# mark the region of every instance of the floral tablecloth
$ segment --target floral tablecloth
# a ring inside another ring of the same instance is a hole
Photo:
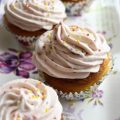
[[[90,8],[86,9],[86,13],[79,17],[71,17],[66,20],[67,25],[68,24],[72,24],[70,23],[78,24],[82,26],[86,26],[90,27],[96,31],[103,34],[106,38],[112,50],[114,65],[113,69],[110,74],[100,86],[99,88],[94,91],[95,88],[91,88],[90,95],[85,98],[87,99],[83,99],[77,102],[75,101],[69,101],[61,100],[62,103],[64,108],[64,115],[66,120],[120,120],[120,87],[120,39],[119,41],[120,36],[119,32],[120,30],[120,26],[119,9],[120,1],[118,0],[96,0],[91,6]],[[14,79],[23,77],[27,78],[31,77],[36,79],[39,78],[36,67],[32,63],[32,52],[23,50],[17,44],[13,37],[10,33],[6,31],[2,23],[2,16],[4,12],[3,7],[4,9],[4,4],[7,0],[1,0],[0,3],[0,36],[0,85],[4,83]]]

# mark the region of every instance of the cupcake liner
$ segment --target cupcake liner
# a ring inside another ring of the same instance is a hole
[[[78,100],[76,101],[81,100],[82,100],[82,101],[89,97],[89,95],[90,97],[92,93],[93,94],[104,80],[105,78],[106,80],[111,72],[112,72],[113,66],[112,66],[111,70],[109,72],[109,74],[108,72],[105,76],[104,75],[102,79],[97,82],[93,85],[91,86],[87,89],[83,91],[77,92],[73,92],[75,93],[71,92],[67,93],[69,92],[63,92],[56,89],[56,91],[59,96],[60,97],[66,100]]]
[[[11,31],[6,24],[4,20],[3,19],[3,24],[6,30],[15,36],[16,39],[20,44],[23,48],[33,50],[35,47],[35,43],[37,39],[38,39],[40,35],[38,36],[28,36],[18,35],[12,32]]]
[[[102,82],[102,80],[100,80],[100,81],[96,83],[92,86],[89,87],[91,88],[84,90],[86,91],[82,91],[78,93],[79,92],[73,92],[75,93],[69,92],[70,93],[60,91],[56,89],[56,91],[60,98],[61,96],[62,99],[69,100],[78,100],[76,101],[81,100],[83,100],[87,97],[91,95],[91,92],[92,94],[95,90],[96,92],[96,90]]]
[[[82,11],[89,7],[90,3],[94,0],[83,0],[85,1],[75,2],[64,2],[66,8],[66,12],[68,16],[81,16]]]
[[[109,75],[112,71],[113,67],[114,64],[112,62],[112,67],[110,71],[108,71],[110,72],[105,75],[105,77],[104,75],[102,79],[97,82],[96,83],[85,90],[79,92],[75,92],[74,93],[72,92],[71,92],[67,93],[69,92],[64,92],[60,90],[55,89],[59,97],[66,100],[72,100],[81,101],[82,99],[82,101],[86,99],[87,98],[89,97],[87,96],[91,96],[91,94],[95,92],[100,85],[104,80],[104,79],[108,78]],[[45,84],[50,85],[46,82],[48,81],[45,81],[45,79],[44,75],[40,70],[39,72],[39,76],[44,80]]]
[[[27,36],[15,35],[15,37],[18,41],[22,47],[29,49],[34,49],[36,40],[40,37],[38,36],[29,36],[25,37]]]
[[[77,92],[73,92],[75,93],[71,92],[67,93],[69,92],[63,92],[60,90],[55,89],[59,97],[66,100],[74,100],[79,101],[77,100],[81,101],[79,100],[84,100],[85,98],[89,96],[95,91],[96,91],[99,86],[103,81],[109,74],[108,74],[104,76],[102,80],[100,80],[92,86],[91,86],[87,89],[83,91]],[[40,70],[39,72],[39,76],[43,79],[44,79],[45,84],[50,85],[46,82],[48,81],[45,81],[45,79],[44,75]]]

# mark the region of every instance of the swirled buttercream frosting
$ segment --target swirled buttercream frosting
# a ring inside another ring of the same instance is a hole
[[[67,26],[63,24],[60,24],[53,30],[47,32],[40,37],[38,41],[37,40],[36,48],[33,59],[35,63],[41,71],[51,76],[56,78],[75,79],[80,79],[87,78],[90,74],[91,73],[96,73],[100,70],[100,66],[103,62],[103,60],[107,58],[107,55],[110,50],[110,48],[107,43],[104,37],[101,35],[94,32],[90,29],[86,28],[82,28],[78,26]]]
[[[56,93],[52,88],[47,86],[40,82],[36,80],[30,79],[22,79],[20,80],[12,81],[6,84],[0,88],[0,120],[61,120],[62,108],[62,107],[59,101],[58,102],[58,97]]]
[[[6,5],[5,8],[5,14],[8,21],[12,24],[24,30],[29,31],[36,31],[42,29],[44,29],[49,30],[53,28],[53,26],[57,24],[61,21],[66,18],[65,9],[64,5],[63,4],[60,0],[9,0]]]

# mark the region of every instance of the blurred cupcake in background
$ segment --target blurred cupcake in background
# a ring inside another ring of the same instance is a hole
[[[63,21],[66,17],[64,4],[59,0],[9,0],[5,6],[5,9],[4,22],[6,26],[16,37],[20,44],[26,48],[34,49],[34,44],[37,38],[46,31],[49,30],[53,29],[53,28],[55,25],[60,23],[60,21]]]
[[[82,11],[86,8],[90,6],[90,5],[93,0],[62,0],[64,3],[66,8],[66,12],[68,15],[69,16],[81,16]]]
[[[10,82],[7,83],[0,88],[0,120],[63,120],[63,118],[62,114],[63,110],[62,106],[59,101],[56,92],[51,87],[47,86],[41,82],[37,80],[31,79],[21,79],[17,80],[14,80]]]
[[[97,85],[102,81],[104,76],[110,71],[111,67],[111,63],[110,48],[107,43],[104,37],[101,35],[94,32],[90,29],[86,28],[82,28],[78,26],[73,25],[71,26],[67,26],[63,24],[60,24],[53,30],[46,32],[38,39],[33,59],[35,63],[39,70],[39,71],[43,72],[46,82],[53,87],[58,90],[58,94],[64,98],[70,99],[73,100],[73,99],[77,100],[81,99],[81,95],[84,96],[85,91],[90,89],[92,86]]]

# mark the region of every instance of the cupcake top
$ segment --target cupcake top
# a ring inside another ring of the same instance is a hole
[[[76,79],[80,79],[87,78],[90,74],[91,73],[96,73],[100,70],[100,66],[103,62],[103,60],[107,58],[107,54],[110,50],[110,47],[108,46],[106,41],[102,35],[98,34],[87,28],[82,28],[78,26],[67,26],[63,24],[60,24],[53,30],[47,32],[42,35],[37,42],[33,60],[40,70],[45,73],[49,75],[57,78]]]
[[[63,4],[60,0],[9,0],[6,5],[5,8],[5,13],[6,17],[10,23],[24,30],[29,31],[36,31],[42,29],[44,29],[49,30],[53,28],[53,26],[57,24],[61,21],[66,18],[65,9],[64,5]]]
[[[58,102],[58,97],[56,93],[52,88],[45,85],[39,81],[31,79],[22,79],[20,80],[12,81],[6,84],[2,87],[0,89],[0,120],[61,120],[62,108],[62,107],[59,101]]]

